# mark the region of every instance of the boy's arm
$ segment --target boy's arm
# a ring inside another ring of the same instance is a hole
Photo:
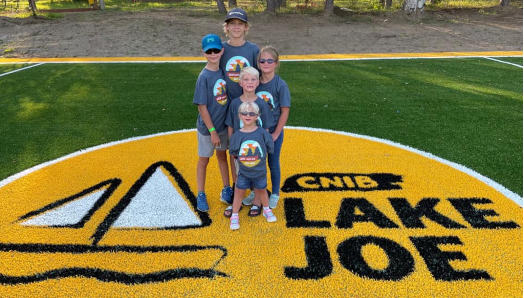
[[[239,149],[239,145],[236,137],[232,137],[230,134],[229,139],[230,140],[229,147],[229,152],[232,158],[237,158]],[[228,132],[232,132],[233,128],[232,127],[228,127]]]
[[[218,132],[214,129],[214,125],[211,119],[211,117],[207,108],[206,105],[200,104],[198,106],[198,110],[207,128],[213,131],[210,131],[211,139],[212,144],[216,147],[220,147],[221,146],[220,139],[218,136]]]
[[[228,126],[228,137],[230,140],[232,136],[234,131],[233,132],[234,128],[230,126]]]

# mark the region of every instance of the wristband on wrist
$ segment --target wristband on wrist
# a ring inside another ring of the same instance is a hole
[[[213,127],[207,130],[210,132],[210,133],[214,131],[215,131],[215,127]]]

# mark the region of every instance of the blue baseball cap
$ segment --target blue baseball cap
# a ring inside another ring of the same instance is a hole
[[[204,52],[205,52],[210,49],[216,49],[221,50],[223,46],[221,40],[219,36],[215,34],[209,34],[205,36],[204,36],[202,40],[202,48]]]
[[[238,19],[246,23],[248,22],[247,14],[243,9],[239,8],[234,8],[229,11],[225,20],[225,22],[227,22],[231,19]]]

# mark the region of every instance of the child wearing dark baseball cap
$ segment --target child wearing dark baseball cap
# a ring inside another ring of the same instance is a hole
[[[234,8],[230,10],[227,15],[226,18],[225,22],[228,22],[228,20],[232,19],[236,19],[234,18],[241,20],[246,23],[248,23],[247,14],[242,8]]]
[[[245,40],[247,34],[250,27],[248,21],[248,17],[246,11],[241,8],[232,8],[227,14],[223,27],[224,33],[229,39],[223,43],[224,52],[220,61],[220,67],[224,74],[224,78],[227,83],[227,90],[228,96],[231,101],[239,97],[243,94],[243,90],[239,83],[239,79],[241,70],[249,66],[257,68],[257,60],[259,52],[259,47],[255,44]],[[234,161],[230,160],[230,165],[232,172],[235,168]],[[233,179],[236,176],[233,171]],[[226,210],[230,215],[230,210]],[[232,184],[235,185],[235,179]]]
[[[229,38],[227,41],[223,42],[224,52],[220,62],[220,66],[224,72],[226,81],[228,84],[228,94],[232,100],[242,94],[242,88],[238,85],[240,71],[245,67],[251,66],[253,67],[257,67],[257,59],[259,51],[259,47],[255,44],[245,40],[245,38],[249,29],[248,17],[246,11],[240,8],[234,8],[229,11],[226,17],[223,27],[225,35]]]

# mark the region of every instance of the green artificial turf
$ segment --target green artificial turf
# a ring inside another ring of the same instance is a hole
[[[419,149],[468,167],[498,182],[514,192],[522,195],[522,171],[523,161],[522,68],[481,58],[460,59],[417,59],[305,62],[283,62],[278,73],[289,85],[292,97],[291,113],[288,125],[324,128],[383,138]],[[60,157],[77,150],[113,141],[165,131],[194,128],[197,112],[192,100],[196,79],[204,63],[112,63],[106,64],[46,64],[0,77],[0,169],[0,180],[37,164]],[[0,65],[0,75],[20,66]],[[505,61],[522,65],[522,58],[500,58]]]

